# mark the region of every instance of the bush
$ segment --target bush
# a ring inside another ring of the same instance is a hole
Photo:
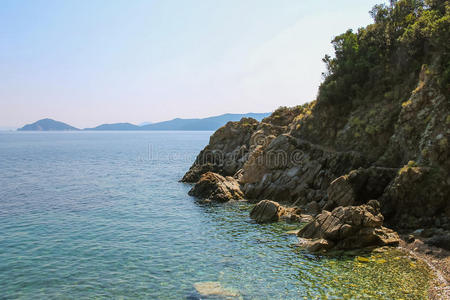
[[[384,94],[392,94],[396,88],[400,93],[395,92],[392,100],[397,101],[406,98],[416,83],[422,64],[428,64],[437,59],[437,71],[440,86],[448,93],[450,89],[450,28],[450,6],[449,1],[439,0],[401,0],[391,2],[391,6],[381,5],[376,5],[370,13],[375,23],[359,29],[356,33],[350,30],[334,38],[332,42],[335,52],[333,58],[327,54],[323,59],[327,68],[327,72],[323,74],[324,80],[319,89],[318,101],[323,103],[338,104],[350,104],[360,102],[364,95],[372,93],[370,100],[382,99]]]

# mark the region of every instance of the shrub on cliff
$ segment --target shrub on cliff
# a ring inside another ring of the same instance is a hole
[[[391,2],[390,6],[382,5],[376,5],[370,13],[375,23],[359,29],[356,33],[350,30],[334,38],[332,42],[335,50],[335,58],[328,55],[322,60],[326,63],[327,71],[324,75],[324,80],[319,89],[318,101],[324,103],[350,105],[368,99],[376,99],[381,96],[399,100],[405,97],[411,90],[420,71],[422,64],[434,64],[440,76],[440,86],[448,92],[450,85],[450,47],[448,42],[450,38],[450,6],[449,1],[439,0],[401,0]]]

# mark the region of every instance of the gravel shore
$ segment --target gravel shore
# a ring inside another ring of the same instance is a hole
[[[412,256],[425,262],[435,273],[435,277],[429,291],[429,298],[434,300],[450,299],[450,251],[440,248],[428,245],[420,238],[416,238],[412,241],[406,242],[409,238],[405,237],[400,243],[400,247]]]

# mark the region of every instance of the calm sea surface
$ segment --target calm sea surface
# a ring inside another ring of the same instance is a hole
[[[245,203],[230,203],[222,205],[202,204],[186,194],[191,186],[177,182],[189,167],[197,154],[208,142],[211,132],[29,132],[2,132],[0,136],[0,299],[53,299],[114,298],[176,299],[199,299],[193,284],[208,281],[219,282],[224,288],[239,293],[238,299],[296,299],[387,298],[420,299],[425,296],[429,281],[429,271],[420,264],[396,252],[366,255],[370,262],[360,262],[354,257],[320,257],[306,253],[296,246],[296,237],[284,233],[297,226],[284,223],[257,225],[248,218],[249,205]]]

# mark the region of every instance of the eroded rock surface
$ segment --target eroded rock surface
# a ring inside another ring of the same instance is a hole
[[[189,192],[189,195],[200,198],[204,199],[208,199],[214,201],[222,202],[226,202],[230,200],[241,200],[244,196],[240,188],[239,184],[234,178],[230,177],[224,177],[218,174],[211,172],[207,172],[201,176],[199,180],[193,187]]]
[[[279,220],[286,212],[285,208],[278,203],[273,201],[267,200],[262,200],[254,206],[250,213],[250,217],[259,223],[275,222]]]
[[[216,132],[182,180],[188,182],[197,182],[202,174],[212,171],[223,176],[233,176],[238,182],[246,199],[257,200],[265,199],[301,208],[303,212],[312,215],[341,206],[359,206],[373,199],[379,200],[385,221],[392,228],[408,230],[433,226],[450,231],[450,129],[450,100],[438,85],[439,79],[430,66],[424,64],[420,73],[413,74],[401,93],[390,91],[392,98],[380,96],[350,103],[346,107],[317,100],[304,105],[291,108],[282,107],[260,122],[250,119],[244,119],[239,122],[230,122]]]
[[[217,130],[210,138],[209,144],[202,150],[189,170],[180,181],[194,183],[199,180],[201,175],[207,172],[214,172],[224,176],[232,176],[242,167],[248,156],[250,144],[250,139],[252,135],[256,130],[259,122],[252,118],[243,118],[238,122],[229,122],[225,125]]]
[[[299,231],[298,236],[309,240],[304,241],[304,246],[311,251],[317,251],[335,249],[346,250],[366,247],[369,246],[397,246],[399,242],[399,236],[393,231],[382,226],[384,219],[379,210],[379,204],[377,200],[372,200],[367,204],[359,206],[337,207],[332,212],[324,211],[315,218],[312,222],[308,224]]]

